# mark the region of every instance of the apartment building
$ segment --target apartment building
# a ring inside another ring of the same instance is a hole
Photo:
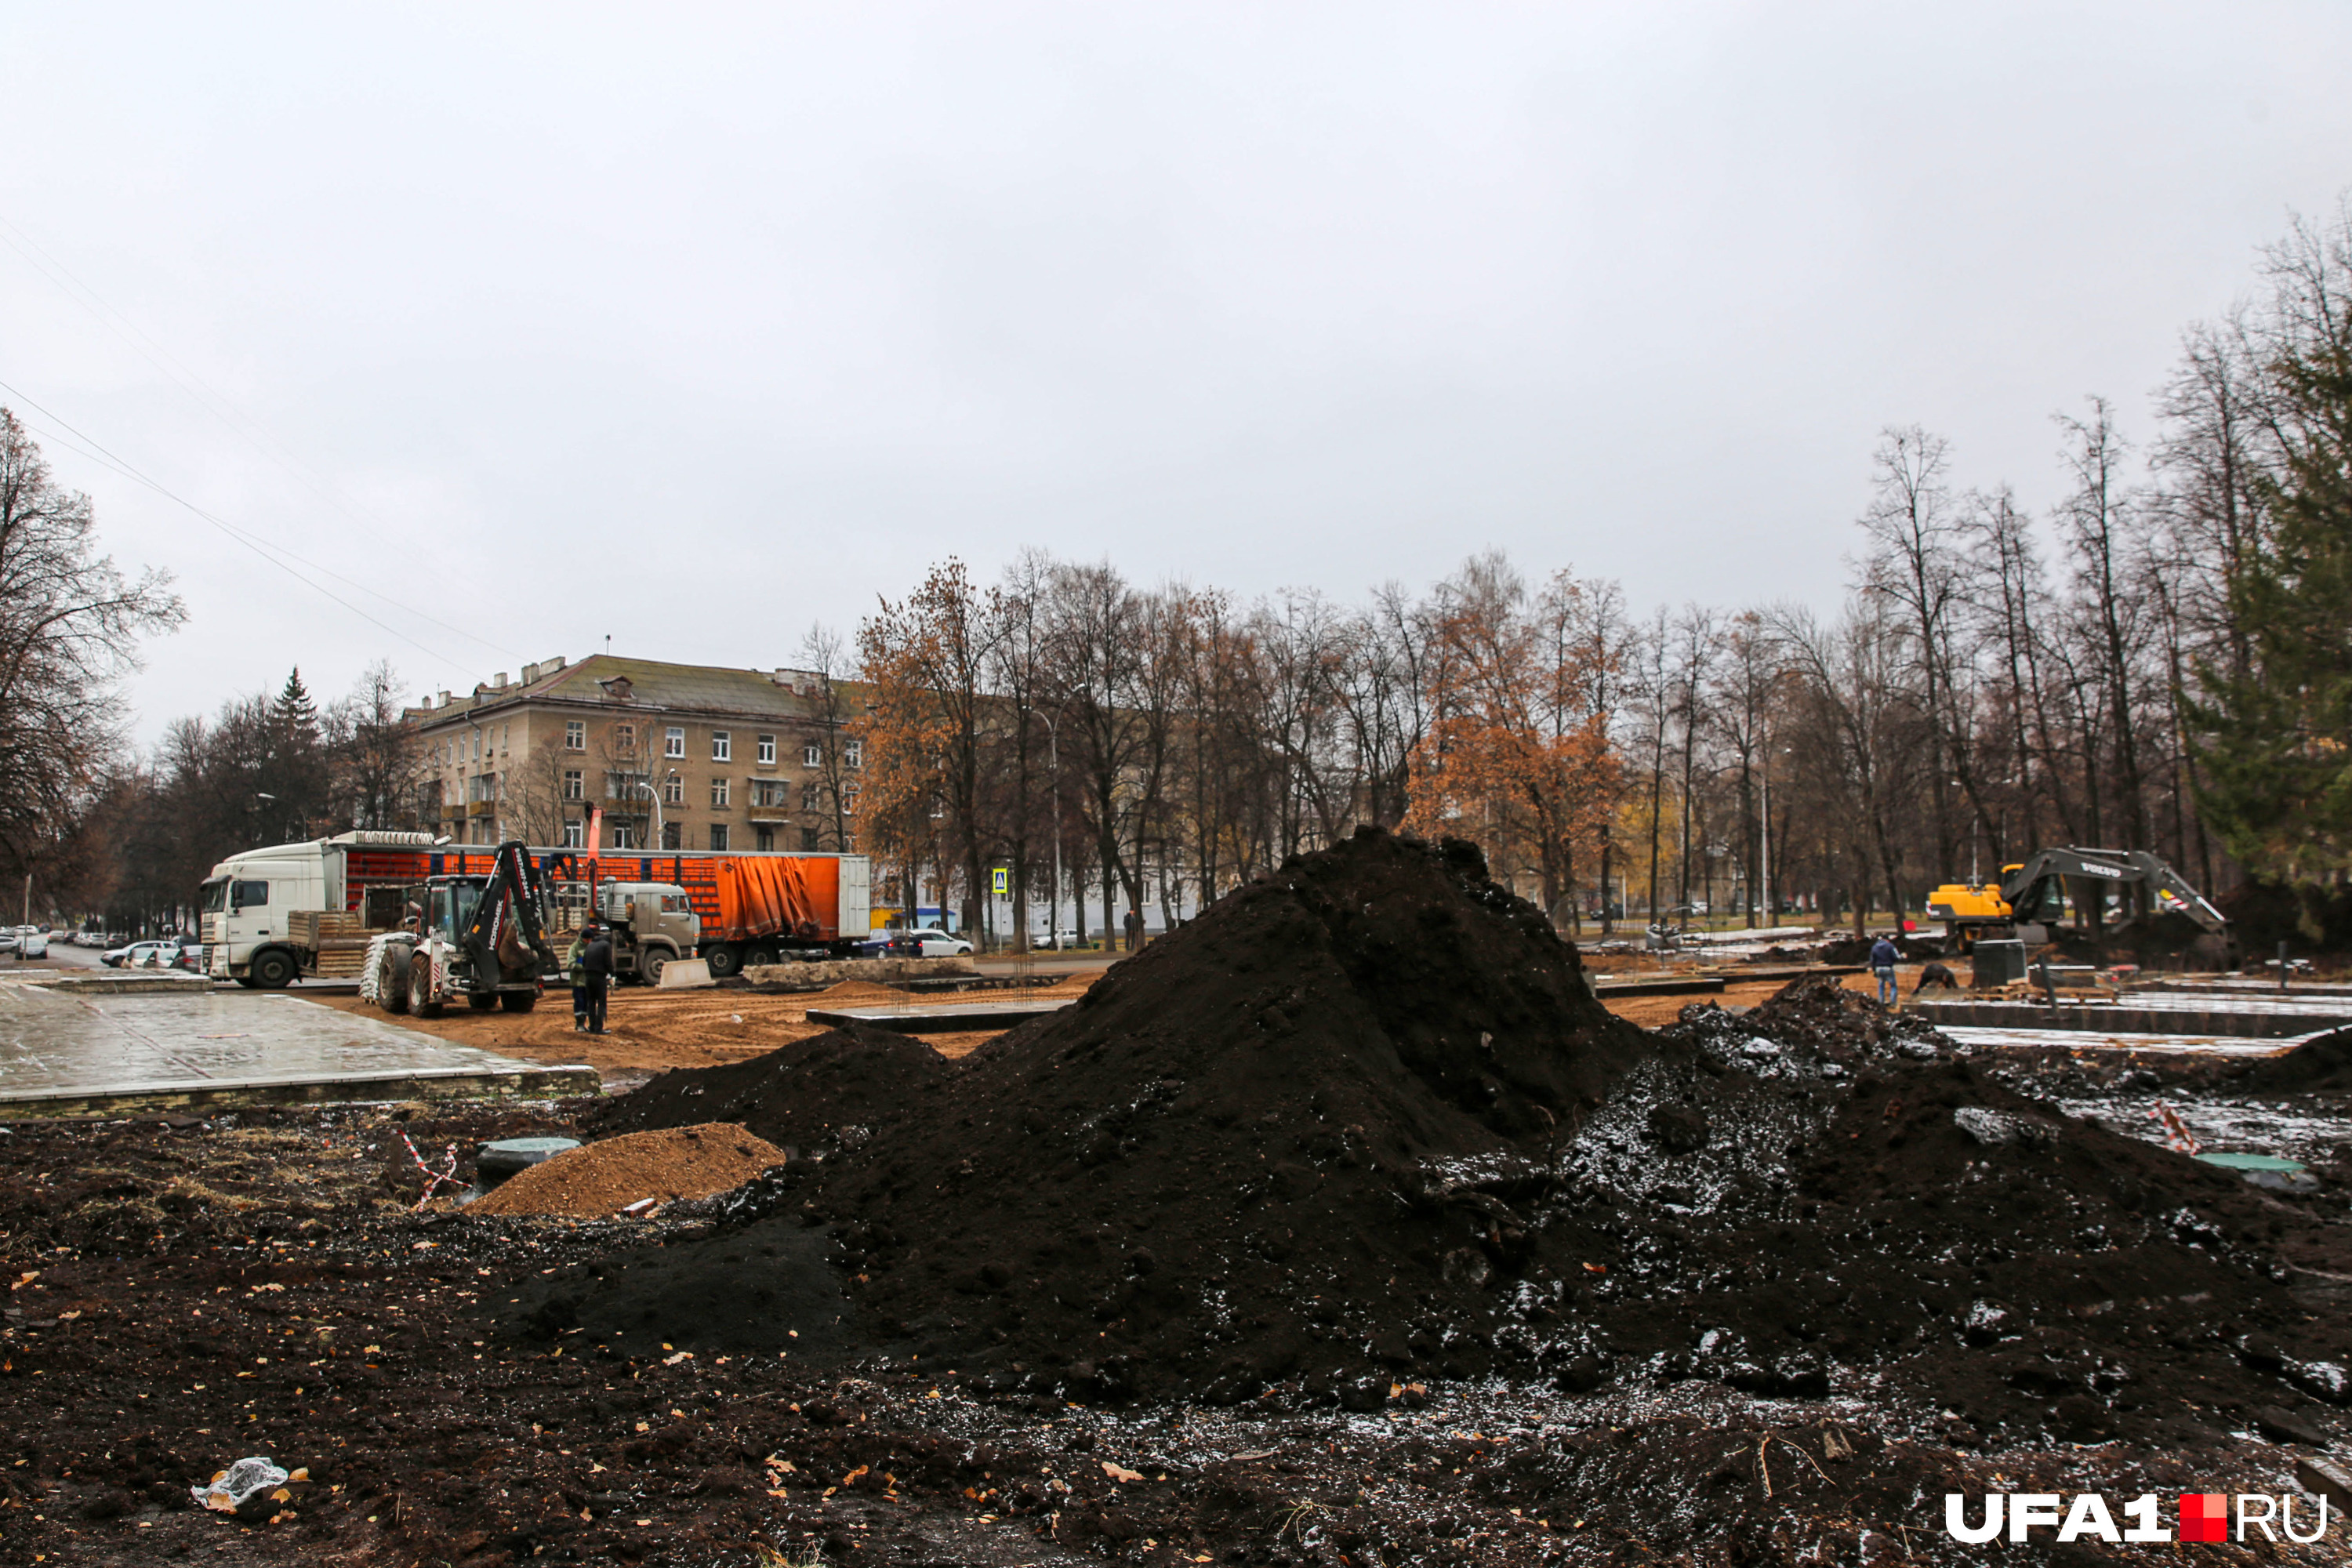
[[[601,849],[855,850],[860,754],[850,727],[865,710],[865,686],[798,669],[742,670],[597,655],[572,664],[560,658],[524,667],[517,682],[500,672],[466,696],[444,691],[425,706],[406,710],[425,763],[418,816],[457,842],[488,844],[517,837],[536,845],[586,847],[590,823],[601,819]]]

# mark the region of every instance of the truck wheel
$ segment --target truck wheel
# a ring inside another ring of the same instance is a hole
[[[709,949],[705,954],[711,975],[715,978],[724,978],[735,975],[741,968],[741,950],[730,944],[721,944]]]
[[[404,1015],[408,1011],[412,951],[404,945],[390,945],[385,953],[385,971],[379,983],[378,1001],[387,1011],[396,1015]]]
[[[670,955],[665,950],[650,950],[640,958],[640,973],[645,984],[650,986],[658,986],[662,973]]]
[[[443,1015],[445,1004],[433,998],[430,980],[431,963],[429,959],[421,960],[412,957],[408,994],[410,1013],[419,1017],[435,1018]]]
[[[500,998],[496,994],[469,994],[467,999],[473,1011],[479,1012],[489,1012],[498,1009]]]
[[[296,975],[296,966],[290,955],[282,950],[269,949],[255,956],[248,971],[254,985],[266,989],[278,989],[287,986]]]
[[[775,965],[779,960],[776,949],[762,945],[747,953],[745,960],[745,967]]]
[[[531,1012],[537,1000],[536,994],[522,992],[500,993],[497,1000],[506,1012],[520,1014]]]

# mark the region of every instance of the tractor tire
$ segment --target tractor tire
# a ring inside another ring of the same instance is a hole
[[[297,967],[292,956],[283,950],[267,949],[253,958],[248,972],[255,986],[265,989],[283,989],[296,977]]]
[[[472,1011],[485,1013],[494,1011],[499,1007],[500,997],[496,994],[468,994],[467,1000]]]
[[[497,1003],[509,1013],[522,1014],[531,1012],[538,998],[535,993],[522,992],[499,993]]]
[[[705,954],[711,975],[715,978],[727,978],[738,973],[742,964],[741,949],[731,944],[720,944],[709,949]]]
[[[431,991],[431,963],[429,959],[419,962],[413,958],[410,970],[409,1011],[413,1016],[424,1018],[437,1018],[443,1015],[446,1004],[433,998]]]
[[[387,1011],[396,1015],[404,1015],[408,1011],[412,950],[404,944],[392,944],[385,951],[385,973],[379,983],[378,1002]]]

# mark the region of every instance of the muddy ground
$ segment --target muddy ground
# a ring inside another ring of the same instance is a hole
[[[1970,1562],[1940,1533],[1946,1490],[2281,1490],[2296,1449],[2254,1434],[2250,1415],[2209,1412],[2210,1440],[1969,1452],[1940,1440],[1937,1409],[1860,1390],[1822,1400],[1761,1399],[1699,1381],[1582,1396],[1496,1382],[1405,1386],[1366,1413],[1272,1396],[1237,1407],[1119,1408],[980,1392],[952,1365],[749,1357],[551,1350],[502,1337],[494,1323],[520,1284],[632,1242],[692,1245],[709,1225],[495,1221],[409,1211],[422,1184],[399,1134],[425,1148],[572,1128],[582,1105],[436,1113],[397,1110],[269,1111],[199,1122],[16,1123],[0,1135],[0,1226],[12,1289],[0,1357],[9,1447],[0,1468],[0,1561],[97,1564],[587,1563],[971,1564]],[[270,1516],[242,1523],[192,1510],[184,1488],[249,1453],[310,1474]],[[2204,1547],[2208,1562],[2345,1562],[2342,1548],[2265,1550]]]

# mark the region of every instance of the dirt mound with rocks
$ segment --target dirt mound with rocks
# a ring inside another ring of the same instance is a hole
[[[1769,1396],[1864,1392],[1913,1401],[1964,1443],[2009,1444],[2229,1426],[2251,1404],[2344,1399],[2352,1344],[2294,1295],[2294,1268],[2352,1272],[2338,1237],[2207,1166],[2065,1117],[2002,1086],[1934,1031],[1811,978],[1741,1016],[1702,1005],[1656,1037],[1610,1019],[1539,912],[1488,880],[1476,850],[1372,834],[1293,862],[1109,973],[1077,1006],[1013,1031],[961,1063],[932,1063],[903,1037],[824,1037],[749,1063],[662,1079],[625,1115],[676,1116],[716,1103],[777,1142],[828,1137],[822,1150],[716,1202],[722,1249],[651,1263],[674,1300],[730,1289],[724,1259],[817,1227],[870,1345],[950,1356],[986,1385],[1063,1398],[1250,1397],[1276,1385],[1368,1410],[1413,1378],[1540,1377],[1571,1390],[1702,1378]],[[590,1281],[566,1288],[581,1319],[613,1311]]]
[[[635,1132],[565,1150],[519,1173],[465,1208],[466,1214],[484,1215],[555,1215],[584,1218],[607,1216],[650,1197],[658,1203],[709,1196],[738,1187],[768,1168],[786,1163],[786,1152],[737,1124],[708,1121],[700,1124]]]
[[[2352,1092],[2352,1029],[2338,1029],[2310,1039],[2278,1056],[2258,1060],[2229,1082],[2234,1091],[2256,1093]]]
[[[1745,1014],[1734,1016],[1710,1002],[1684,1008],[1674,1037],[1698,1044],[1733,1036],[1745,1039],[1761,1038],[1809,1050],[1821,1059],[1850,1067],[1857,1061],[1895,1054],[1924,1061],[1951,1049],[1951,1041],[1923,1018],[1888,1009],[1873,997],[1844,986],[1835,975],[1801,976]]]

